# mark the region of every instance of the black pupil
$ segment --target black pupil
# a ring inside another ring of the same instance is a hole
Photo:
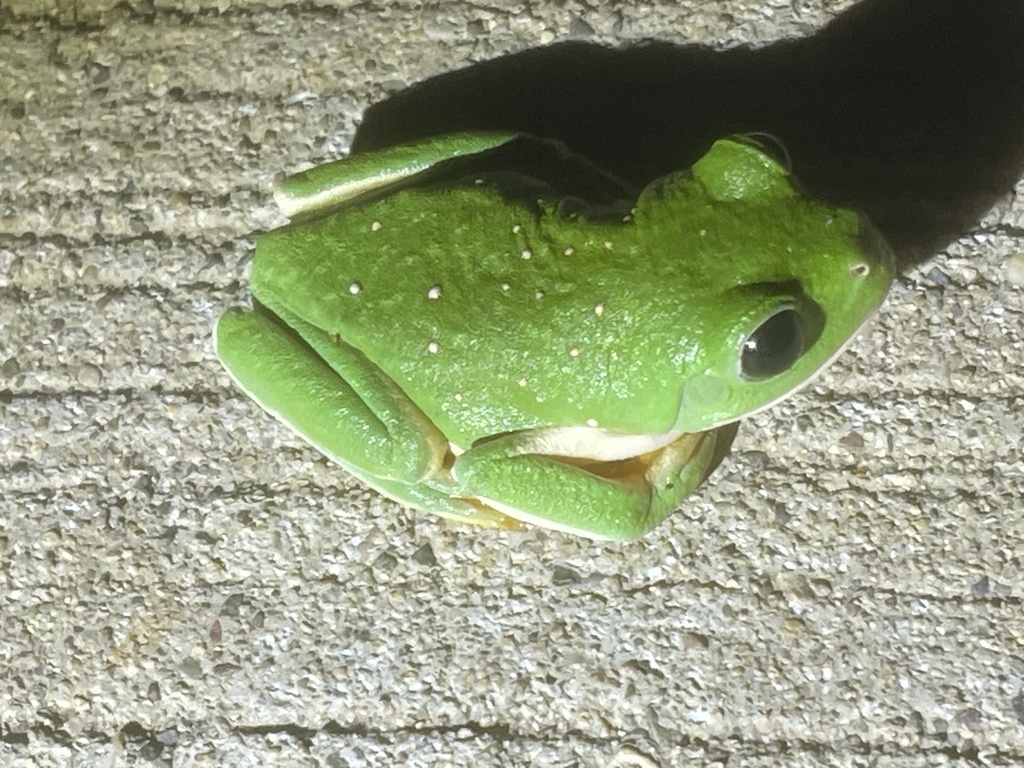
[[[793,309],[786,309],[775,314],[759,326],[744,342],[741,357],[741,372],[744,377],[751,380],[765,379],[779,374],[789,369],[804,352],[804,335],[798,312]]]

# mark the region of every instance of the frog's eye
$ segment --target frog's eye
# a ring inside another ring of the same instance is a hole
[[[757,381],[769,378],[789,370],[805,351],[805,334],[800,315],[795,306],[787,305],[779,308],[748,335],[743,344],[740,359],[740,374],[747,380]]]

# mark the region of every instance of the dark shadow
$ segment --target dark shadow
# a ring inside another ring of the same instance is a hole
[[[368,109],[352,150],[365,151],[439,133],[478,129],[510,129],[563,140],[572,149],[625,178],[641,184],[694,162],[717,136],[761,130],[777,136],[790,151],[796,176],[813,196],[866,212],[895,248],[901,268],[922,260],[968,229],[997,199],[1008,192],[1024,168],[1024,0],[864,0],[811,39],[781,42],[765,49],[718,51],[654,41],[620,50],[584,43],[569,43],[527,51],[431,78]]]

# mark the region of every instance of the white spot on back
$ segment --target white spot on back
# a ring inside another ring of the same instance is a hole
[[[525,260],[529,260],[532,256],[532,251],[528,249],[523,249],[521,253],[521,258]]]
[[[441,295],[441,285],[434,285],[428,290],[427,295],[428,300],[434,300],[438,299]]]
[[[374,220],[371,225],[371,231],[375,232],[381,229],[382,223],[378,220]]]
[[[427,351],[432,354],[437,354],[439,351],[439,346],[437,342],[432,340],[428,343],[427,347]]]
[[[350,294],[355,295],[360,293],[362,289],[361,283],[355,281],[350,284],[348,289]]]

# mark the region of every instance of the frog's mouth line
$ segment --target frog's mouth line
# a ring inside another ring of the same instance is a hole
[[[876,273],[880,272],[889,278],[887,285],[890,286],[895,270],[895,256],[890,246],[883,236],[865,217],[861,216],[858,238],[865,261],[851,269],[850,277],[855,280],[871,281],[876,278]],[[744,417],[752,415],[772,407],[797,391],[804,388],[837,360],[854,342],[867,324],[874,318],[888,295],[888,287],[868,309],[861,321],[820,365],[795,386],[784,392],[770,402],[747,413]],[[814,341],[806,344],[805,354],[811,349],[826,329],[827,319],[821,312],[820,326]],[[851,291],[875,290],[867,285],[852,285]],[[800,294],[820,312],[820,307],[801,290]]]
[[[771,408],[783,401],[812,382],[827,368],[833,363],[852,345],[863,329],[873,318],[884,301],[884,295],[875,307],[861,322],[857,327],[830,356],[823,360],[819,366],[798,383],[780,394],[771,401],[749,411],[736,418],[716,423],[706,428],[711,429],[721,428],[731,423],[737,423],[742,419],[749,417]],[[811,349],[813,344],[806,348]]]

